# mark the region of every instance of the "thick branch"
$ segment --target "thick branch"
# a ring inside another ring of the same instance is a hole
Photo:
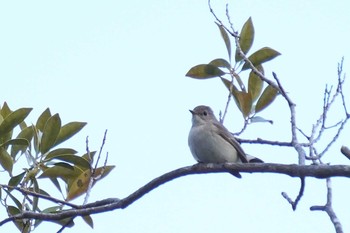
[[[76,209],[63,210],[62,212],[54,213],[38,213],[27,211],[10,217],[0,222],[0,226],[10,221],[27,218],[30,219],[38,219],[51,221],[77,216],[81,216],[93,214],[110,211],[117,209],[124,209],[149,192],[166,183],[174,179],[184,176],[197,174],[212,173],[238,172],[247,173],[271,173],[284,174],[293,177],[307,177],[324,178],[340,176],[341,177],[350,177],[350,166],[344,165],[298,165],[294,164],[288,165],[267,163],[259,164],[237,164],[227,163],[225,164],[198,164],[177,169],[160,176],[151,181],[125,198],[123,199],[112,198],[80,206]]]

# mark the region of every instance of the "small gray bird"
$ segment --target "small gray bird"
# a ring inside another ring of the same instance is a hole
[[[210,107],[201,105],[189,111],[192,113],[192,126],[189,133],[188,142],[192,155],[198,162],[207,163],[223,163],[227,162],[236,163],[263,162],[263,161],[252,156],[246,155],[241,146],[234,137],[216,118],[211,108]]]

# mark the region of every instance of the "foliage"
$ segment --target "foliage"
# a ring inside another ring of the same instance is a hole
[[[32,110],[31,108],[22,108],[12,111],[5,101],[0,110],[0,166],[7,172],[10,177],[8,184],[10,189],[0,186],[0,196],[3,204],[6,208],[9,216],[15,215],[27,210],[40,213],[51,213],[60,211],[65,206],[50,206],[44,209],[40,208],[38,196],[30,196],[23,194],[22,200],[13,193],[13,190],[17,188],[46,196],[50,196],[48,189],[42,187],[42,181],[48,180],[66,197],[65,200],[69,201],[87,192],[89,187],[94,185],[96,181],[106,176],[115,166],[105,166],[97,168],[93,168],[93,163],[96,152],[89,152],[81,156],[77,155],[77,151],[71,148],[57,147],[62,143],[69,139],[80,131],[87,124],[84,122],[72,122],[62,125],[59,114],[51,114],[49,107],[41,114],[35,124],[31,125],[27,125],[24,121]],[[37,227],[42,221],[38,221],[28,224],[27,220],[17,220],[13,222],[21,232],[30,232],[32,227]],[[15,170],[14,168],[24,156],[27,159],[28,167],[18,174],[13,174]],[[56,222],[65,226],[73,226],[74,222],[70,219],[64,219]],[[88,216],[83,216],[87,223],[92,226],[92,219]],[[15,130],[19,130],[18,136],[13,137]],[[62,193],[62,185],[62,181],[65,187],[65,194]]]
[[[194,66],[187,72],[186,76],[197,79],[204,79],[220,77],[225,86],[228,88],[244,118],[247,120],[261,119],[258,121],[264,121],[263,118],[255,116],[256,113],[260,112],[272,103],[276,97],[278,93],[277,89],[269,84],[264,90],[264,83],[252,68],[252,66],[256,67],[261,73],[265,73],[262,64],[271,60],[280,55],[280,53],[273,49],[268,47],[261,48],[250,55],[247,60],[242,58],[241,51],[245,55],[247,55],[253,45],[255,33],[253,23],[250,17],[243,26],[239,35],[238,45],[235,46],[235,61],[232,65],[231,58],[232,51],[230,39],[226,29],[223,25],[217,24],[226,47],[228,55],[228,61],[222,58],[218,58],[213,60],[207,64],[202,64]],[[241,73],[246,70],[250,70],[248,78],[248,89],[247,91],[241,77]]]

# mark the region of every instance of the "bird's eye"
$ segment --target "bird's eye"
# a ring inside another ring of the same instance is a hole
[[[205,110],[203,113],[204,116],[207,116],[207,112]]]

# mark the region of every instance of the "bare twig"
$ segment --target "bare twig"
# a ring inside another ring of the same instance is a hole
[[[95,179],[93,178],[99,162],[102,152],[103,148],[105,144],[107,132],[107,130],[105,130],[104,136],[102,142],[99,152],[97,160],[95,164],[94,170],[93,168],[92,171],[90,178],[89,184],[87,189],[86,194],[84,201],[84,203],[85,205],[88,201],[88,197],[89,199],[91,189],[95,181]],[[88,146],[87,147],[88,149]]]
[[[56,203],[61,204],[72,207],[73,208],[78,208],[78,205],[73,204],[53,197],[31,191],[18,187],[11,186],[3,184],[0,184],[0,188],[5,188],[9,190],[13,189],[18,191],[25,195],[27,195],[40,198],[43,199]]]
[[[305,177],[300,177],[301,183],[301,184],[298,196],[296,198],[294,202],[290,197],[289,197],[287,193],[283,192],[281,193],[284,198],[291,204],[293,211],[295,211],[297,206],[297,205],[301,199],[301,198],[303,195],[305,187]]]
[[[342,146],[341,149],[341,153],[347,157],[349,160],[350,158],[350,149],[348,147],[344,146]]]
[[[313,211],[325,211],[328,215],[335,228],[336,232],[337,233],[343,233],[342,226],[340,222],[333,209],[332,202],[332,194],[331,179],[329,178],[326,179],[327,189],[327,201],[325,205],[323,206],[314,206],[310,207],[310,210]]]
[[[219,119],[221,124],[225,123],[224,122],[224,120],[228,111],[229,104],[231,100],[231,92],[229,89],[229,94],[227,100],[224,112],[221,117],[221,112],[220,115],[220,119]]]
[[[238,142],[242,143],[255,144],[259,144],[272,145],[288,147],[292,147],[293,146],[291,142],[286,142],[274,141],[266,140],[259,138],[258,138],[255,140],[246,139],[236,138]],[[235,135],[234,133],[233,135]]]

